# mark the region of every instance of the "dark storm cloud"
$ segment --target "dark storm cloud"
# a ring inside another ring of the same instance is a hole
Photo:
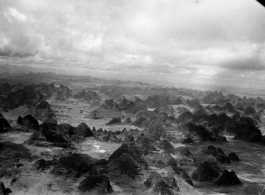
[[[220,64],[222,67],[233,70],[240,71],[261,71],[265,70],[265,64],[263,60],[258,56],[248,56],[246,57],[243,56],[233,59],[226,60]]]

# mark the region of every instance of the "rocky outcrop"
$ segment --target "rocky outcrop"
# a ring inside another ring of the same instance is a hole
[[[155,140],[161,140],[161,138],[165,138],[166,137],[165,126],[163,121],[159,118],[155,118],[153,119],[149,122],[149,123],[148,127],[144,130],[145,135],[150,139]]]
[[[93,173],[100,174],[100,170],[103,166],[107,164],[107,161],[102,159],[98,160],[91,157],[89,156],[90,155],[73,153],[67,156],[64,156],[60,158],[54,168],[53,173],[57,175],[61,175],[69,177],[79,177],[86,173],[90,172]]]
[[[100,129],[98,130],[93,132],[95,137],[99,140],[103,142],[119,143],[123,142],[120,140],[122,139],[117,138],[115,132],[109,131],[103,131]]]
[[[125,140],[121,146],[115,151],[113,153],[109,158],[109,161],[111,164],[112,169],[117,170],[122,174],[124,174],[132,178],[134,178],[139,174],[141,170],[146,168],[148,165],[145,160],[144,161],[143,155],[148,153],[148,151],[146,148],[142,147],[136,143],[133,139],[128,139],[126,142],[126,138]]]
[[[55,163],[59,162],[55,159],[51,160],[38,159],[38,160],[34,162],[32,166],[33,166],[34,169],[43,171],[44,170],[48,169],[52,166],[57,164]]]
[[[117,166],[117,170],[119,170],[121,174],[125,174],[134,179],[139,173],[140,171],[140,167],[135,159],[130,155],[132,154],[127,153],[123,153],[118,157],[113,160],[113,163],[116,168]]]
[[[156,151],[155,142],[147,137],[143,134],[142,134],[138,136],[136,140],[136,144],[140,147],[147,149],[149,151]]]
[[[127,117],[123,123],[124,124],[126,124],[131,125],[133,122],[130,117]]]
[[[200,101],[196,98],[192,98],[194,99],[187,99],[185,103],[189,106],[196,109],[197,107],[198,109],[201,105],[200,106]]]
[[[168,153],[175,153],[175,149],[172,144],[168,141],[166,140],[161,140],[163,141],[160,141],[158,146],[160,146],[158,147]]]
[[[80,123],[82,124],[79,124],[75,130],[74,134],[75,133],[77,135],[84,137],[84,138],[93,136],[93,134],[91,130],[85,123]]]
[[[113,100],[106,100],[100,107],[94,110],[87,116],[85,117],[95,119],[105,118],[108,118],[121,117],[122,115],[119,107],[117,103]]]
[[[0,111],[0,133],[6,132],[10,127],[11,127],[9,123],[2,114]]]
[[[197,181],[204,182],[208,182],[213,183],[217,185],[236,185],[241,184],[240,180],[239,180],[234,171],[223,170],[220,168],[218,166],[215,161],[206,161],[202,163],[201,163],[197,169],[192,173],[192,178]]]
[[[231,163],[230,160],[225,154],[221,148],[216,148],[212,145],[208,146],[208,147],[206,151],[206,153],[211,155],[220,163],[225,164],[229,164]]]
[[[22,126],[23,126],[30,130],[38,130],[39,128],[39,124],[37,120],[31,115],[27,115],[23,117],[22,120]]]
[[[152,172],[149,177],[144,183],[145,185],[155,193],[157,194],[170,195],[174,195],[176,191],[179,191],[179,189],[176,181],[174,177],[163,177],[156,172]]]
[[[237,112],[234,107],[230,102],[226,102],[221,108],[222,110],[232,113],[236,113]]]
[[[221,170],[220,169],[216,163],[212,162],[204,161],[206,162],[201,163],[195,171],[193,172],[191,177],[195,180],[197,181],[204,182],[212,182],[219,178]]]
[[[245,109],[244,115],[255,115],[256,113],[255,109],[253,107],[249,106],[248,105]]]
[[[240,185],[241,183],[241,182],[238,178],[234,171],[232,171],[224,170],[221,175],[220,178],[217,179],[214,183],[217,185],[224,185],[228,186],[233,185]]]
[[[121,111],[122,111],[128,114],[133,114],[133,115],[141,111],[147,111],[147,109],[145,105],[142,100],[136,99],[137,101],[128,100],[125,98],[123,98],[119,105]]]
[[[242,118],[241,118],[238,125],[236,126],[235,135],[234,139],[243,140],[252,142],[265,144],[265,143],[263,140],[262,134],[260,130],[252,123],[254,123],[251,119],[247,120],[247,117],[243,122]]]
[[[19,115],[16,122],[18,125],[22,125],[23,124],[22,121],[22,117],[20,116]]]
[[[49,104],[46,100],[42,99],[41,100],[36,102],[35,104],[36,105],[31,108],[31,116],[32,114],[35,118],[43,120],[44,119],[48,117],[54,117],[55,115]]]
[[[110,125],[121,124],[121,118],[119,117],[114,117],[116,118],[112,118],[107,124],[106,122],[106,125]]]
[[[36,100],[37,99],[42,96],[41,94],[32,90],[22,89],[17,89],[19,90],[12,91],[9,93],[6,99],[5,103],[8,109],[10,110],[18,107],[24,105],[33,105]]]
[[[189,122],[192,121],[193,117],[192,113],[188,111],[187,111],[185,112],[184,112],[178,116],[179,117],[175,120],[179,123],[182,123],[180,122],[184,123],[184,124]]]
[[[231,153],[230,154],[229,152],[228,157],[230,161],[239,162],[240,160],[236,153],[234,152]]]
[[[71,143],[67,140],[60,134],[56,132],[56,130],[51,127],[54,127],[50,124],[46,122],[45,122],[41,124],[39,130],[35,131],[31,136],[26,142],[28,144],[33,144],[39,146],[50,146],[48,145],[63,147],[72,147]]]
[[[196,167],[197,167],[197,165],[196,161],[193,157],[190,151],[186,148],[177,148],[176,150],[175,148],[174,155],[177,157],[175,157],[177,162],[179,166],[187,171],[189,171]]]
[[[66,136],[70,136],[74,135],[75,131],[76,133],[76,128],[70,125],[71,124],[64,123],[62,123],[58,125],[58,130],[60,134],[63,134],[61,135],[68,137]]]
[[[198,125],[194,124],[190,122],[183,126],[183,132],[185,136],[185,138],[183,141],[184,143],[191,142],[198,143],[208,141],[220,141],[222,142],[227,140],[223,138],[225,137],[224,136],[218,133],[213,133],[207,130],[204,126],[200,125]]]
[[[6,188],[3,182],[0,182],[0,195],[9,195],[9,194],[13,192],[9,189],[11,188]]]
[[[148,122],[149,122],[147,118],[143,117],[138,117],[140,118],[136,118],[136,119],[133,123],[134,126],[141,127],[145,127]]]
[[[98,175],[91,175],[86,178],[79,184],[78,189],[82,192],[88,192],[92,190],[97,193],[101,194],[105,194],[112,193],[113,191],[113,190],[108,177],[106,175],[100,174]]]
[[[81,99],[85,101],[101,101],[101,99],[98,94],[94,91],[87,90],[83,89],[73,96],[73,97],[77,99]]]

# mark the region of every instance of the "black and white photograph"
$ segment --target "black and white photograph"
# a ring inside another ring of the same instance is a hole
[[[255,0],[0,0],[0,195],[101,195],[105,194],[118,195],[265,195],[265,6],[261,1]]]

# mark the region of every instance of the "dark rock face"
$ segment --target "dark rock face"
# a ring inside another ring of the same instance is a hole
[[[89,137],[93,136],[93,134],[91,130],[85,123],[82,123],[77,126],[75,134],[77,134],[77,135],[85,137]]]
[[[126,124],[132,124],[133,123],[130,117],[127,117],[123,123]]]
[[[110,125],[119,124],[121,123],[121,118],[119,117],[114,117],[116,118],[112,118],[107,124],[106,122],[106,125]]]
[[[145,117],[138,117],[140,118],[135,118],[137,119],[133,122],[133,126],[134,125],[138,127],[142,127],[146,126],[144,125],[147,120]]]
[[[47,141],[54,142],[63,142],[61,143],[67,142],[61,135],[57,133],[52,131],[50,128],[49,123],[45,122],[41,124],[40,127],[40,131],[42,134],[47,140]]]
[[[214,182],[217,185],[240,185],[241,183],[241,182],[238,178],[234,171],[229,172],[228,170],[224,170],[222,173],[222,174],[219,179]]]
[[[225,104],[221,109],[232,113],[236,113],[237,112],[234,107],[230,102],[226,102]]]
[[[171,143],[166,140],[162,140],[161,142],[160,140],[159,147],[160,148],[164,150],[164,151],[170,153],[174,153],[175,152],[175,148],[173,147]]]
[[[194,117],[198,119],[197,120],[203,117],[206,117],[208,114],[202,106],[200,104],[200,106],[196,108],[193,112],[193,115],[197,117]]]
[[[194,141],[195,142],[210,141],[214,141],[213,137],[211,135],[203,126],[199,125],[198,126],[192,123],[187,123],[186,126],[187,127],[189,128],[187,129],[189,134],[192,138]]]
[[[190,107],[197,108],[201,106],[200,103],[201,102],[197,99],[195,98],[193,99],[188,99],[186,100],[186,104],[190,106]]]
[[[226,155],[219,152],[217,152],[217,153],[213,155],[219,163],[226,164],[230,164],[231,163],[229,159]]]
[[[13,192],[8,188],[5,188],[4,183],[2,182],[0,182],[0,195],[9,195],[11,193]]]
[[[17,167],[22,166],[23,166],[22,162],[18,162],[21,160],[30,160],[31,158],[31,154],[29,150],[22,144],[17,144],[10,142],[4,142],[0,144],[0,160],[1,164],[0,169],[0,178],[13,178],[17,176],[18,171]]]
[[[117,165],[117,170],[120,170],[121,173],[124,174],[128,175],[129,177],[134,178],[139,174],[140,168],[137,163],[131,155],[127,153],[123,153],[123,154],[114,160],[114,164]]]
[[[236,153],[234,152],[233,152],[229,154],[228,153],[228,157],[230,161],[232,161],[239,162],[240,160]]]
[[[43,100],[39,100],[41,101],[37,103],[36,108],[37,109],[45,109],[50,108],[50,106],[48,102],[46,100],[42,99]]]
[[[144,102],[146,106],[152,108],[156,108],[162,105],[169,105],[171,103],[169,97],[164,95],[152,95],[154,96],[149,96]]]
[[[139,167],[139,169],[145,169],[148,165],[145,160],[144,161],[143,155],[148,154],[148,150],[135,142],[127,143],[124,143],[115,151],[113,153],[109,158],[109,162],[115,162],[113,163],[119,166],[123,166],[127,167],[125,163],[123,165],[123,162],[127,162],[127,160],[134,160],[131,162],[135,165],[131,165],[136,169],[132,169],[132,172],[136,174],[139,170],[138,171],[135,167]],[[116,161],[114,161],[123,155],[123,154],[127,154],[121,158],[119,159],[121,160]],[[133,174],[129,176],[134,177],[134,174]],[[116,162],[121,162],[121,164],[119,165],[120,164]]]
[[[43,159],[40,159],[36,161],[33,165],[33,167],[37,170],[44,170],[50,167],[51,166],[56,164],[57,162],[57,160],[49,160],[51,161],[47,160],[47,161]]]
[[[82,90],[80,91],[76,94],[73,97],[77,99],[82,99],[86,101],[101,101],[101,99],[98,94],[94,91],[86,90]]]
[[[19,115],[16,122],[18,125],[22,125],[23,124],[22,121],[22,117],[20,116]]]
[[[166,195],[171,195],[176,194],[170,190],[179,191],[179,189],[177,185],[177,183],[174,178],[175,177],[166,177],[164,178],[160,176],[157,172],[153,172],[149,175],[151,176],[143,183],[149,188],[154,188],[152,189],[154,193]]]
[[[137,142],[138,141],[135,142],[132,136],[127,136],[125,140],[121,146],[115,151],[113,153],[109,158],[109,162],[111,163],[114,170],[120,170],[121,173],[127,175],[132,178],[134,178],[138,175],[140,171],[145,169],[149,166],[143,157],[143,155],[149,154],[148,153],[148,151],[146,147],[142,145],[141,141]]]
[[[10,129],[10,124],[8,122],[0,112],[0,133],[6,132],[8,129],[9,127]]]
[[[138,145],[139,146],[144,148],[149,151],[156,151],[156,149],[154,145],[154,141],[149,139],[150,138],[148,138],[143,134],[142,134],[138,136],[136,142]]]
[[[101,106],[106,109],[111,109],[115,110],[120,111],[120,109],[118,105],[114,100],[110,99],[111,100],[105,100],[104,104]]]
[[[47,117],[50,117],[55,116],[52,109],[51,108],[48,102],[44,99],[39,99],[41,100],[37,100],[37,101],[34,105],[34,107],[32,107],[31,112],[31,113],[35,118],[39,119],[43,119]]]
[[[60,158],[54,168],[54,173],[58,175],[70,175],[78,177],[85,173],[86,173],[93,169],[93,167],[99,165],[98,163],[99,161],[95,159],[94,159],[88,155],[82,154],[76,154],[76,153],[68,156],[62,157]]]
[[[121,117],[122,115],[120,109],[118,105],[115,101],[111,99],[112,100],[105,100],[105,102],[99,107],[91,112],[87,117],[90,118],[95,119],[106,118]]]
[[[40,130],[34,132],[31,136],[26,142],[26,143],[31,144],[40,145],[40,146],[48,144],[47,142],[50,142],[52,145],[62,147],[71,147],[71,145],[62,135],[57,133],[55,130],[51,129],[51,126],[49,126],[49,123],[45,122],[40,125]]]
[[[179,167],[176,161],[170,154],[165,152],[161,152],[156,154],[151,158],[149,163],[153,166],[157,167],[161,169],[163,168],[170,167],[173,169],[176,174],[180,175],[181,178],[189,184],[193,186],[193,184],[190,178],[187,174],[185,170]]]
[[[20,89],[19,88],[16,90],[12,90],[8,95],[6,99],[6,104],[8,108],[9,109],[13,109],[18,107],[22,105],[28,104],[29,105],[33,105],[34,101],[35,101],[39,94],[32,90]]]
[[[135,114],[141,111],[147,111],[147,109],[145,105],[141,100],[136,102],[130,101],[132,100],[128,100],[125,98],[124,97],[119,105],[120,109],[120,110],[125,112],[126,113]]]
[[[193,167],[196,167],[196,162],[189,150],[186,148],[179,148],[175,150],[174,154],[178,156],[177,159],[178,165],[186,170],[188,170]]]
[[[70,136],[74,134],[75,130],[76,129],[69,124],[65,123],[63,124],[59,124],[58,127],[60,133],[65,136]]]
[[[210,145],[205,152],[208,154],[209,154],[216,158],[216,160],[220,163],[225,164],[229,164],[231,163],[229,159],[225,154],[221,148],[216,148],[212,145]]]
[[[127,144],[128,143],[123,143],[117,150],[113,152],[113,153],[109,158],[109,160],[113,160],[117,158],[123,154],[126,153],[130,154],[130,155],[136,159],[139,159],[143,154],[147,153],[146,149],[138,147],[135,143]]]
[[[28,86],[17,86],[12,89],[3,102],[4,105],[6,105],[7,109],[11,110],[17,108],[21,106],[23,106],[27,107],[27,114],[29,114],[33,116],[38,119],[42,119],[50,115],[54,115],[54,114],[49,104],[45,99],[45,95],[42,94],[46,92],[41,93],[42,89],[42,88],[46,88],[42,85],[32,85]]]
[[[193,118],[193,116],[191,112],[187,111],[179,115],[177,119],[175,120],[179,123],[182,122],[186,123],[191,121]]]
[[[147,111],[142,110],[138,112],[134,115],[137,119],[138,118],[143,117],[147,119],[152,119],[150,118],[154,117],[154,112],[146,110]]]
[[[162,168],[173,165],[174,163],[174,166],[178,164],[176,162],[175,160],[171,155],[165,152],[161,152],[163,153],[159,153],[154,156],[152,161],[153,165],[159,168]]]
[[[246,115],[252,115],[256,114],[256,113],[255,109],[250,106],[247,106],[244,113]]]
[[[207,150],[205,152],[208,154],[215,154],[217,151],[216,147],[212,145],[211,145],[209,146],[208,146]]]
[[[147,137],[154,140],[161,140],[161,138],[165,138],[166,137],[164,123],[161,119],[157,118],[156,118],[152,120],[151,120],[148,126],[144,131],[145,132]]]
[[[35,130],[39,129],[39,124],[37,120],[31,115],[27,115],[23,117],[22,120],[22,125],[29,129],[31,129]]]
[[[127,134],[129,135],[126,135],[123,141],[123,145],[124,144],[130,145],[135,143],[135,139],[134,139],[133,135]]]
[[[183,131],[186,137],[186,139],[190,139],[192,143],[193,142],[198,143],[208,141],[225,141],[225,139],[223,139],[219,138],[224,136],[218,134],[216,135],[215,135],[206,129],[201,125],[196,125],[190,122],[184,126]]]
[[[252,124],[248,123],[244,123],[242,124],[238,124],[236,131],[236,134],[234,138],[235,139],[243,140],[253,142],[258,143],[262,141],[262,135],[260,130]]]
[[[192,178],[197,181],[206,182],[211,182],[217,179],[220,175],[220,169],[217,165],[216,163],[212,162],[204,161],[206,162],[201,163],[197,169],[192,173]]]
[[[93,189],[96,189],[97,193],[104,194],[112,193],[113,191],[113,190],[108,177],[104,175],[100,174],[101,175],[93,175],[89,176],[85,179],[79,184],[78,188],[81,192],[85,192],[89,191]]]
[[[118,143],[123,142],[118,138],[117,138],[114,132],[110,131],[105,132],[98,130],[99,131],[94,131],[94,136],[101,141],[106,142],[111,142]]]

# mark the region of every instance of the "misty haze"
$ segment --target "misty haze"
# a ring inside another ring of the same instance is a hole
[[[265,195],[265,53],[265,8],[256,0],[40,0],[0,0],[0,195],[83,195],[87,194],[140,195]]]

